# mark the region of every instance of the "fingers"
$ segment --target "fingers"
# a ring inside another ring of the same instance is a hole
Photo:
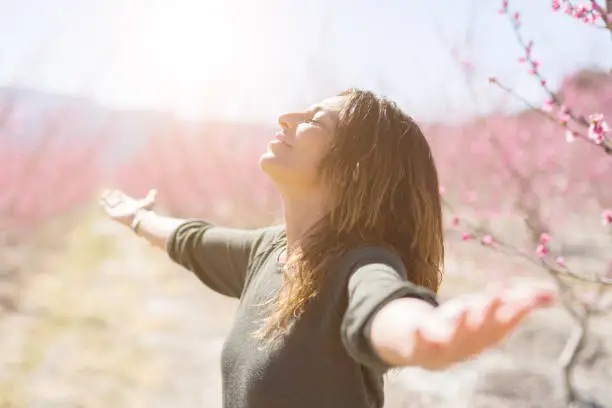
[[[556,293],[551,290],[521,286],[517,286],[513,288],[507,288],[503,286],[495,286],[487,290],[464,306],[471,311],[464,329],[465,335],[471,338],[475,346],[481,343],[485,346],[499,342],[531,312],[538,308],[551,305],[556,300]]]
[[[556,293],[552,290],[532,288],[527,288],[521,293],[510,294],[508,299],[505,303],[503,308],[498,315],[499,323],[505,325],[510,329],[516,326],[531,312],[538,308],[552,305],[556,299]]]
[[[482,321],[491,321],[495,319],[503,305],[504,305],[504,301],[503,297],[499,294],[495,294],[488,298],[486,303],[482,311]]]
[[[523,286],[511,288],[497,285],[481,293],[470,296],[459,297],[445,303],[433,314],[433,318],[423,323],[415,337],[420,349],[436,364],[451,363],[469,358],[498,343],[530,313],[537,308],[550,305],[556,300],[556,291]]]
[[[153,208],[155,204],[156,200],[157,190],[155,189],[151,189],[143,200],[143,208],[149,210]]]
[[[104,189],[100,196],[100,200],[102,201],[106,201],[111,194],[113,190],[109,189]]]
[[[112,208],[121,202],[121,197],[122,199],[121,193],[117,190],[106,189],[101,195],[100,203],[105,206]]]
[[[150,189],[145,198],[147,200],[155,200],[157,192],[157,190],[155,189]]]
[[[125,201],[130,198],[124,193],[122,191],[115,189],[105,189],[102,193],[100,197],[100,204],[107,207],[112,208]],[[156,189],[151,189],[147,194],[141,201],[143,208],[149,209],[153,207],[155,203],[157,191]]]
[[[460,311],[457,315],[454,322],[454,326],[450,338],[450,342],[457,342],[461,341],[461,338],[465,336],[466,332],[470,332],[470,326],[467,324],[471,316],[471,310],[466,308],[466,309]]]

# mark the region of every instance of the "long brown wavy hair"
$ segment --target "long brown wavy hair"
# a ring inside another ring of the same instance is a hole
[[[332,270],[332,265],[344,253],[360,244],[370,244],[390,249],[400,256],[405,266],[407,279],[436,293],[441,281],[444,258],[442,212],[437,171],[430,147],[419,126],[393,102],[367,91],[351,89],[339,94],[346,97],[346,102],[341,111],[331,148],[320,164],[319,177],[333,192],[333,209],[302,238],[287,261],[284,284],[272,304],[272,310],[255,334],[259,338],[278,339],[288,331],[292,322],[302,314],[309,300],[318,294],[326,273]]]

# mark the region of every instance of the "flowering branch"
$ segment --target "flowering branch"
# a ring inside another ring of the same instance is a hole
[[[577,357],[584,347],[591,317],[608,312],[605,308],[599,306],[600,300],[605,292],[604,288],[609,288],[612,283],[612,276],[607,276],[596,274],[589,276],[572,271],[567,265],[563,256],[553,256],[549,246],[551,239],[550,235],[546,233],[541,233],[537,247],[531,252],[519,248],[497,237],[485,228],[476,226],[466,220],[461,220],[455,215],[451,221],[452,228],[462,225],[461,241],[479,241],[482,246],[506,255],[520,258],[547,271],[554,281],[560,291],[562,305],[577,324],[559,357],[559,365],[563,373],[564,397],[569,406],[576,401],[580,400],[572,383],[572,374],[577,362]],[[588,303],[579,301],[578,289],[570,284],[561,277],[573,279],[598,285],[596,296]],[[612,224],[612,211],[606,211],[602,216],[602,224],[607,225]],[[453,213],[452,206],[443,198],[443,205]]]
[[[562,8],[565,13],[585,23],[593,26],[597,28],[610,30],[612,33],[612,22],[606,12],[595,0],[591,0],[587,3],[575,5],[569,0],[552,0],[552,7],[553,11],[558,11]],[[612,7],[612,0],[607,0],[606,7],[609,11]],[[598,25],[598,20],[602,20],[602,25]]]
[[[464,230],[461,234],[461,241],[479,240],[482,245],[498,252],[511,256],[519,257],[538,267],[543,267],[550,273],[567,277],[585,282],[606,285],[612,285],[612,277],[603,276],[599,274],[587,275],[573,271],[567,266],[563,256],[552,257],[549,245],[551,238],[549,234],[543,232],[540,236],[539,243],[532,253],[523,250],[493,235],[491,231],[475,225],[466,220],[461,220],[456,216],[452,218],[451,224],[454,228],[461,224],[465,226]],[[606,210],[602,215],[602,224],[607,225],[612,223],[612,211]],[[443,205],[452,212],[456,213],[448,201],[443,199]]]
[[[564,104],[560,97],[551,90],[540,70],[540,62],[533,58],[532,52],[534,43],[532,40],[526,41],[520,31],[521,22],[519,12],[509,12],[509,0],[503,0],[499,13],[508,16],[517,40],[525,52],[524,56],[519,58],[518,63],[529,65],[529,74],[537,78],[541,86],[549,97],[541,108],[537,108],[494,77],[489,77],[489,82],[496,85],[505,92],[518,99],[531,109],[540,113],[566,129],[566,141],[571,142],[577,139],[581,139],[601,148],[607,154],[612,155],[612,141],[610,137],[610,128],[600,113],[593,113],[587,117],[577,114]],[[573,6],[568,0],[561,0],[565,7],[565,12],[586,23],[593,24],[601,19],[605,24],[604,28],[608,29],[612,32],[612,25],[604,10],[593,0],[590,6],[585,5]],[[570,120],[579,126],[587,129],[586,134],[580,131],[570,129],[569,124]],[[553,10],[555,11],[561,8],[561,4],[559,0],[553,0]],[[555,108],[558,112],[556,118],[552,113]]]

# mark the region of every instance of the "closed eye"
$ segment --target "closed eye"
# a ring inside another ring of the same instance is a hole
[[[322,128],[323,124],[322,123],[313,119],[306,119],[301,122],[303,123],[307,123],[312,124],[316,126],[321,126]]]

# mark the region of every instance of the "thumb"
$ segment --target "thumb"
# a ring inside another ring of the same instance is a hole
[[[144,208],[149,209],[153,208],[154,207],[157,193],[157,189],[151,189],[143,200]]]

